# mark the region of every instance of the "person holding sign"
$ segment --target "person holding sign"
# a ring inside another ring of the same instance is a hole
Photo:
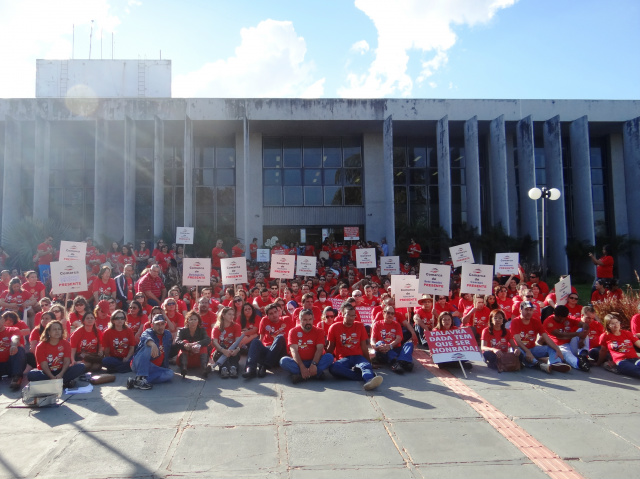
[[[489,317],[489,325],[482,332],[482,336],[481,348],[485,361],[490,368],[498,370],[498,362],[501,357],[505,355],[513,354],[518,357],[522,354],[516,343],[513,339],[509,330],[505,328],[506,319],[504,313],[500,310],[493,310]],[[509,350],[510,345],[515,352],[511,353]]]
[[[439,331],[444,332],[459,329],[454,323],[452,313],[448,311],[442,311],[438,316],[437,325],[432,329],[435,331]],[[458,368],[461,364],[464,369],[470,370],[472,369],[472,365],[469,361],[463,360],[461,361],[446,361],[437,363],[439,368]]]
[[[483,297],[479,295],[475,295],[473,301],[473,306],[466,309],[462,318],[462,327],[469,327],[472,329],[477,341],[479,340],[484,329],[489,326],[489,319],[491,312],[486,306]],[[504,321],[506,322],[506,316],[503,312]]]
[[[364,380],[364,390],[373,390],[383,383],[383,377],[374,374],[369,357],[367,332],[363,324],[359,322],[355,323],[356,315],[355,307],[345,302],[341,307],[342,322],[333,323],[329,329],[327,338],[329,342],[327,350],[329,354],[335,353],[336,361],[328,368],[333,376],[357,381]]]
[[[383,311],[384,320],[375,322],[372,328],[371,337],[371,345],[375,351],[376,359],[383,363],[387,363],[391,365],[391,370],[398,374],[402,374],[406,371],[409,372],[413,370],[412,356],[413,350],[413,344],[410,340],[402,344],[403,334],[402,327],[395,319],[395,310],[392,306],[386,305]]]
[[[433,312],[433,300],[431,296],[425,294],[418,301],[421,307],[416,309],[415,307],[413,319],[416,333],[420,339],[422,345],[426,345],[427,343],[425,334],[435,326]]]

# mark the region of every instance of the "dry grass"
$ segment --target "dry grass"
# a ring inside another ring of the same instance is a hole
[[[621,329],[630,330],[630,321],[632,317],[640,312],[640,296],[639,292],[629,291],[624,296],[622,300],[610,299],[594,303],[593,306],[600,321],[603,322],[605,315],[614,312],[620,314]]]

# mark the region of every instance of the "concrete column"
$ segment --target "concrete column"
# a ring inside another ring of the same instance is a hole
[[[184,145],[184,224],[181,226],[189,227],[193,227],[193,162],[193,126],[192,121],[188,115],[185,118]]]
[[[124,161],[124,242],[135,242],[135,196],[136,174],[136,124],[134,120],[127,116],[125,119],[125,127],[124,136],[125,140]]]
[[[106,231],[106,226],[104,216],[107,205],[107,179],[106,175],[107,151],[109,147],[109,133],[108,122],[103,119],[97,119],[95,129],[95,154],[94,185],[94,230],[93,235],[95,243],[100,243]]]
[[[572,192],[574,235],[577,240],[595,244],[595,238],[591,173],[588,116],[584,116],[570,123],[571,178],[572,184]]]
[[[38,205],[33,212],[34,219],[45,221],[49,218],[49,199],[50,194],[49,190],[50,152],[51,148],[50,141],[50,122],[36,116],[35,129],[34,171],[34,205]]]
[[[531,116],[527,117],[519,121],[516,128],[516,138],[518,153],[518,173],[519,193],[520,215],[520,236],[524,236],[529,235],[533,241],[539,241],[539,237],[537,207],[537,202],[528,198],[528,191],[535,186],[535,154],[534,145],[533,122]],[[532,262],[540,265],[540,248],[538,243],[529,254]]]
[[[262,233],[253,235],[249,237],[251,229],[251,220],[250,215],[256,215],[255,207],[256,199],[251,197],[254,190],[248,187],[250,166],[249,165],[250,157],[249,153],[250,133],[249,119],[245,116],[243,120],[242,155],[236,155],[236,172],[237,178],[241,181],[236,181],[236,187],[238,191],[242,187],[242,203],[236,201],[237,207],[237,218],[236,233],[238,237],[244,239],[245,249],[245,256],[249,259],[249,245],[253,237],[258,237],[259,241],[258,245],[262,244]],[[262,199],[258,202],[262,205]]]
[[[640,203],[640,116],[625,123],[623,131],[625,184],[626,189],[627,209],[633,217]],[[628,221],[630,239],[640,240],[640,221],[635,217]],[[632,264],[634,269],[640,269],[640,245],[634,245],[632,248]]]
[[[447,233],[452,238],[452,231],[451,182],[449,136],[448,119],[448,115],[438,120],[436,131],[437,144],[438,180],[439,214],[439,219],[440,225]]]
[[[489,167],[491,179],[491,198],[492,226],[501,225],[507,235],[511,235],[510,228],[508,194],[507,160],[506,145],[506,139],[504,117],[501,115],[490,122],[489,149]]]
[[[20,220],[20,213],[21,193],[20,189],[21,179],[21,169],[22,145],[21,147],[22,138],[20,122],[7,115],[5,121],[5,138],[4,161],[2,216],[2,236],[6,235],[10,227],[15,223]]]
[[[163,120],[156,116],[154,118],[154,160],[153,158],[154,172],[153,205],[153,230],[154,238],[160,238],[164,229],[164,166],[165,162],[164,139],[164,125]]]
[[[625,170],[623,133],[621,132],[609,135],[609,148],[605,153],[610,160],[610,166],[609,170],[611,174],[609,185],[612,201],[611,214],[608,220],[613,222],[616,236],[623,236],[629,234],[629,224],[627,206],[627,194],[625,184]],[[631,252],[622,256],[619,251],[614,251],[614,258],[616,259],[617,273],[621,284],[630,282],[635,280],[632,269]],[[592,273],[595,274],[595,268]]]
[[[561,193],[560,199],[553,201],[547,201],[548,210],[547,237],[547,264],[548,270],[557,274],[568,274],[568,261],[565,248],[567,241],[565,203],[565,196],[563,174],[561,131],[559,115],[545,122],[543,127],[544,149],[546,164],[546,179],[548,188],[557,188]]]
[[[389,178],[379,172],[385,172],[384,150],[382,130],[372,132],[363,132],[362,147],[363,151],[367,152],[364,171],[363,186],[365,192],[385,192],[388,179]],[[387,202],[384,194],[364,194],[365,226],[364,237],[369,238],[373,241],[380,242],[382,238],[387,236],[386,223],[386,219],[387,215],[386,210]]]
[[[390,253],[394,251],[395,247],[395,212],[394,208],[395,204],[394,196],[393,173],[393,123],[392,116],[388,116],[383,123],[383,157],[384,159],[382,172],[384,180],[384,196],[386,199],[384,207],[385,212],[386,234],[387,241]]]
[[[480,171],[479,163],[478,123],[476,115],[465,122],[464,134],[466,165],[465,171],[467,200],[467,222],[470,227],[475,228],[478,234],[482,234],[481,219]]]

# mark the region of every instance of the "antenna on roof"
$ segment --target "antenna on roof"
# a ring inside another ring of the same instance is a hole
[[[75,24],[72,24],[72,59],[74,59],[74,55],[75,37]]]
[[[91,20],[90,38],[89,58],[90,60],[91,58],[92,40],[92,36],[93,30],[94,20]]]

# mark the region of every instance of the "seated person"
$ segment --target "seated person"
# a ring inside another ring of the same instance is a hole
[[[263,377],[266,375],[266,369],[277,366],[280,360],[284,355],[286,351],[286,340],[288,333],[292,326],[291,318],[289,316],[279,317],[279,307],[274,302],[265,308],[266,316],[261,319],[259,330],[260,337],[253,340],[249,345],[248,355],[246,365],[246,369],[243,375],[244,378]]]
[[[588,362],[588,330],[583,322],[569,318],[569,309],[563,305],[559,305],[554,308],[554,314],[544,320],[543,325],[549,337],[558,345],[564,356],[565,362],[575,369],[579,369],[586,372],[590,371],[590,366]]]
[[[151,328],[144,331],[136,348],[134,354],[131,364],[132,371],[136,374],[135,378],[128,378],[127,383],[127,389],[136,388],[144,390],[148,390],[152,388],[152,383],[158,383],[170,381],[173,376],[173,371],[168,366],[172,343],[172,335],[166,328],[167,322],[162,314],[156,314],[151,321]]]
[[[241,349],[239,340],[242,335],[242,328],[240,324],[235,321],[235,312],[233,308],[229,307],[223,307],[218,313],[217,320],[212,332],[212,342],[215,349],[211,359],[210,370],[218,361],[222,362],[219,369],[221,378],[237,378],[238,374],[240,353]],[[221,361],[223,355],[225,359]]]
[[[133,330],[126,325],[126,315],[123,310],[117,309],[111,316],[110,323],[107,329],[102,336],[102,342],[103,354],[102,365],[106,367],[108,373],[125,373],[131,371],[130,363],[137,341]]]
[[[601,347],[597,364],[600,365],[607,359],[607,350],[616,365],[618,373],[638,378],[640,378],[640,359],[635,349],[640,347],[640,339],[634,336],[630,331],[622,330],[619,317],[616,313],[611,313],[606,315],[604,319],[606,332],[602,334],[600,341]]]
[[[23,377],[23,372],[26,366],[26,356],[25,349],[20,344],[20,336],[21,332],[19,328],[6,326],[5,323],[8,316],[13,315],[17,318],[17,314],[11,311],[7,311],[0,316],[0,375],[7,375],[11,377],[10,389],[14,390],[18,390],[21,385]]]
[[[408,341],[402,344],[403,336],[402,327],[395,319],[395,311],[393,306],[386,305],[383,311],[385,319],[374,323],[371,335],[371,345],[375,351],[376,358],[381,362],[390,364],[392,371],[398,374],[402,374],[406,371],[413,371],[412,355],[413,351],[413,343]]]
[[[185,377],[189,367],[200,367],[204,378],[206,379],[210,371],[207,367],[207,363],[209,355],[208,350],[211,340],[207,335],[206,331],[202,326],[202,321],[200,315],[195,311],[188,312],[185,320],[186,326],[178,330],[176,342],[176,346],[179,350],[177,362],[180,368],[182,377]]]
[[[505,314],[500,310],[493,310],[489,317],[489,325],[482,331],[481,340],[481,348],[484,359],[488,366],[493,369],[498,369],[498,360],[501,355],[510,354],[509,347],[513,348],[515,356],[520,356],[521,352],[516,343],[513,339],[510,332],[505,326],[506,320]]]

